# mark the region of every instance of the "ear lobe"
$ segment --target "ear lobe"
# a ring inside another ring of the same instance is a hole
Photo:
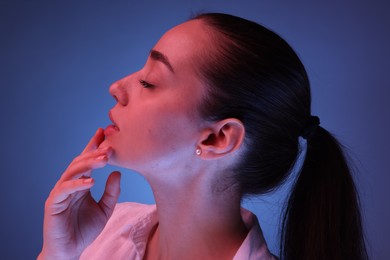
[[[202,135],[204,139],[200,141],[199,148],[203,151],[201,156],[205,159],[213,159],[221,157],[232,153],[238,149],[241,145],[243,141],[245,134],[245,129],[241,121],[233,118],[229,118],[218,122],[213,124],[210,128],[205,129]]]

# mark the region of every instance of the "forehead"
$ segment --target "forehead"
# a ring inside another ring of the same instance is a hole
[[[210,40],[209,31],[205,25],[201,20],[192,20],[181,24],[171,29],[162,36],[153,49],[162,53],[168,58],[175,70],[181,70],[196,65],[198,61],[210,47],[208,43]]]

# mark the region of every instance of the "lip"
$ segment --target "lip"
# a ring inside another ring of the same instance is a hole
[[[110,110],[109,112],[109,118],[113,124],[108,125],[105,129],[104,131],[104,135],[107,136],[111,135],[117,132],[119,132],[119,129],[116,124],[112,116],[112,112]]]
[[[119,129],[117,126],[117,125],[114,119],[113,118],[112,113],[111,109],[108,114],[110,120],[117,129],[118,128],[118,131]]]

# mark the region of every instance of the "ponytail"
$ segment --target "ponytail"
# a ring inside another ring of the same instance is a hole
[[[327,131],[319,126],[319,118],[311,116],[311,99],[309,78],[301,61],[289,44],[278,35],[257,23],[231,15],[215,13],[197,15],[194,19],[202,19],[216,45],[200,55],[197,66],[199,74],[205,84],[207,92],[199,107],[200,114],[205,120],[216,121],[234,117],[245,125],[244,148],[240,159],[232,170],[233,174],[231,183],[236,184],[242,196],[263,194],[275,189],[286,180],[297,157],[298,135],[307,139],[307,150],[305,162],[290,196],[283,220],[281,244],[281,257],[287,259],[308,259],[312,260],[327,259],[366,259],[367,255],[363,238],[358,197],[351,174],[339,144]]]
[[[324,259],[368,259],[363,235],[358,196],[351,173],[340,145],[334,137],[323,128],[318,126],[314,134],[308,137],[306,157],[301,171],[291,192],[284,215],[282,226],[281,248],[280,257],[284,259],[313,259],[317,260]]]

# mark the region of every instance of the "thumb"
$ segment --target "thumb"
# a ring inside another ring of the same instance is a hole
[[[121,173],[117,171],[113,171],[109,176],[107,180],[104,193],[98,204],[108,218],[110,217],[113,211],[118,200],[118,199],[120,192],[120,183]]]

